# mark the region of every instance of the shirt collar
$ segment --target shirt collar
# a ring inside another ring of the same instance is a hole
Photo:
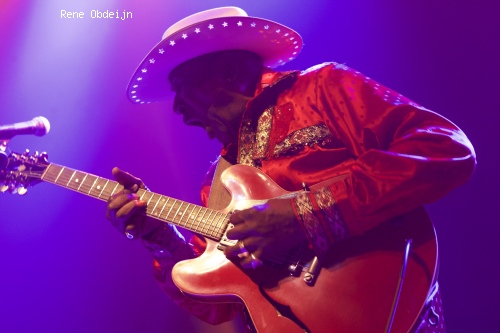
[[[255,119],[268,107],[275,104],[278,96],[292,86],[297,79],[300,72],[296,71],[279,72],[268,68],[265,68],[262,74],[260,82],[257,85],[254,97],[247,104],[246,110],[242,120],[247,121],[249,117]]]

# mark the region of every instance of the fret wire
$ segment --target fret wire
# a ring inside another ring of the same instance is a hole
[[[59,178],[61,174],[64,169],[64,167],[61,167],[61,169],[58,174],[54,182],[55,183],[57,184],[58,178]]]
[[[213,226],[213,222],[218,213],[219,212],[214,210],[215,214],[211,217],[211,220],[209,217],[208,221],[209,220],[207,224],[206,225],[207,232],[211,232],[209,231],[211,230]]]
[[[221,219],[224,219],[225,215],[224,213],[220,212],[220,216],[217,219],[217,221],[214,227],[213,231],[214,235],[218,233],[219,233],[220,229],[221,229],[220,227],[221,223]]]
[[[94,187],[96,183],[99,178],[99,177],[96,176],[96,178],[93,183],[88,192],[89,196],[90,194],[90,193]]]
[[[209,210],[208,208],[204,208],[204,211],[201,217],[198,221],[197,227],[192,226],[194,227],[192,228],[196,231],[199,226],[202,220],[203,221],[204,219],[206,214]]]
[[[45,169],[40,178],[40,179],[44,180],[42,179],[45,179],[45,175],[49,172],[49,168],[53,167],[52,166],[52,164],[51,164],[46,168]]]
[[[112,196],[119,185],[119,183],[116,183],[116,184],[111,193],[109,196],[110,198]]]
[[[148,201],[147,200],[147,205],[149,205],[150,201],[151,201],[155,194],[156,193],[152,193],[152,194]]]
[[[87,181],[87,177],[90,180],[89,176],[92,177],[92,175],[87,173],[84,177],[81,182],[81,187],[80,192],[88,192],[89,185],[85,183]]]
[[[203,208],[203,207],[196,205],[195,206],[192,211],[190,215],[190,228],[192,228],[194,224],[195,225],[197,217],[198,217],[199,213]]]
[[[149,210],[151,216],[173,222],[178,225],[209,236],[219,237],[226,222],[227,214],[222,213],[209,208],[196,205],[151,192],[147,191],[142,191],[140,198],[143,199],[146,195],[150,195],[147,201],[147,205],[153,207]],[[105,200],[119,191],[121,187],[119,183],[87,173],[50,163],[44,171],[41,179],[50,182],[52,178],[54,183],[58,184],[88,195],[95,196],[100,199]],[[83,176],[79,184],[77,180]],[[164,211],[167,214],[163,217]],[[90,179],[94,176],[94,180]]]
[[[83,184],[88,175],[89,174],[85,174],[85,175],[80,184],[78,187],[77,191],[80,191],[80,188]]]
[[[205,223],[202,225],[201,230],[203,230],[203,229],[207,224],[210,219],[213,212],[213,210],[211,209],[207,209],[209,210],[209,214],[205,220]]]
[[[156,208],[159,202],[162,198],[163,197],[161,194],[159,200],[156,200],[156,202],[151,212],[151,215],[154,216],[154,211]]]
[[[74,170],[71,176],[66,185],[66,187],[69,187],[69,184],[74,176],[76,172],[76,170]]]
[[[71,184],[71,178],[72,180],[75,175],[76,170],[75,169],[69,178],[68,183],[67,181],[66,186],[67,188],[70,182]],[[71,170],[70,171],[71,173]]]
[[[199,214],[202,207],[194,205],[193,205],[194,207],[190,214],[189,214],[191,221],[191,229],[196,221],[197,216],[198,218],[198,214]],[[196,211],[196,208],[198,208],[198,212],[193,216],[195,217],[192,217],[194,212]]]
[[[98,177],[94,188],[95,192],[94,194],[97,199],[101,199],[100,196],[102,192],[107,180],[101,177]]]
[[[214,230],[217,234],[220,233],[221,228],[222,229],[221,225],[222,226],[224,219],[225,221],[226,215],[227,214],[221,214],[221,216],[220,216],[216,225],[216,228]]]
[[[116,183],[115,187],[114,188],[110,194],[109,192],[108,198],[124,189],[124,187],[120,184],[117,182],[113,182],[111,183]]]
[[[170,207],[169,211],[168,211],[166,216],[166,220],[173,222],[174,222],[173,219],[169,219],[168,217],[172,209],[175,205],[177,201],[175,198],[174,201]]]
[[[177,209],[176,213],[175,213],[173,218],[176,218],[178,214],[180,209],[182,206],[183,202],[181,200],[179,206]],[[175,223],[179,224],[177,225],[180,225],[180,221]]]
[[[192,205],[188,202],[187,201],[187,206],[182,213],[181,217],[180,217],[179,221],[183,221],[182,220],[186,214],[187,210],[188,211],[190,205]],[[187,218],[186,217],[186,222],[184,222],[184,229],[185,227],[187,230],[187,226],[189,221],[189,214]]]
[[[182,221],[182,219],[184,216],[186,212],[189,208],[190,207],[190,203],[187,203],[187,207],[185,208],[183,213],[182,214],[180,218],[180,221]],[[184,224],[184,226],[187,226],[187,220]]]
[[[63,186],[62,185],[62,184],[67,183],[68,175],[68,173],[71,173],[72,169],[66,168],[64,168],[66,169],[62,172],[60,181],[59,185]]]
[[[66,186],[63,184],[67,183],[68,176],[67,173],[72,171],[69,169],[65,169],[61,174],[61,178],[60,176],[59,183],[56,185],[62,186]]]
[[[106,186],[108,185],[109,181],[110,180],[106,179],[106,182],[99,194],[98,197],[99,198],[101,198],[101,196]]]
[[[159,215],[158,216],[160,219],[161,217],[161,215],[164,209],[166,204],[167,204],[170,199],[169,197],[166,197],[167,199],[163,205],[161,210],[160,211]]]
[[[222,238],[222,235],[223,237],[225,231],[227,228],[229,221],[229,216],[230,215],[226,214],[221,227],[218,232],[218,237]]]
[[[208,211],[209,214],[207,215],[210,216],[210,209],[206,208],[205,208],[203,213],[200,219],[198,220],[196,225],[193,225],[193,230],[200,230],[200,224],[201,226],[203,222],[204,224],[206,220],[205,215],[206,215]]]
[[[218,212],[220,211],[215,211],[215,215],[213,217],[211,223],[210,221],[209,229],[208,229],[211,233],[215,228],[216,222],[215,224],[216,219],[218,219],[222,213]]]
[[[199,209],[195,216],[192,224],[190,225],[193,226],[194,226],[194,225],[199,214],[202,209],[206,209],[203,207],[199,206]]]
[[[226,215],[221,213],[221,214],[217,220],[217,222],[213,231],[215,233],[217,232],[218,233],[221,228],[220,227],[221,222],[220,220]]]
[[[59,175],[62,171],[62,166],[60,166],[55,164],[51,164],[50,166],[50,170],[47,171],[46,175],[47,181],[52,182],[50,183],[56,184],[56,180]]]
[[[223,234],[224,235],[225,230],[226,231],[228,223],[229,223],[229,214],[225,214],[224,219],[222,221],[221,225],[219,229],[219,234],[221,238]]]
[[[150,203],[154,197],[155,195],[155,193],[150,191],[146,191],[148,195],[151,194],[148,199],[146,205],[147,205],[146,207],[146,214],[148,214],[147,212],[150,211],[151,213],[151,208]],[[158,194],[157,195],[158,197]]]

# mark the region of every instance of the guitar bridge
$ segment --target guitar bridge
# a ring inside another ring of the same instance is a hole
[[[308,270],[304,276],[303,280],[307,285],[312,286],[314,285],[319,273],[321,269],[321,266],[319,261],[317,257],[315,256],[312,261],[310,265]]]

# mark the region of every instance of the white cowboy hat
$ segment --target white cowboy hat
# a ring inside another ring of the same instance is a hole
[[[274,68],[294,59],[302,48],[302,40],[299,34],[291,29],[275,22],[259,18],[249,17],[245,11],[236,7],[221,7],[197,13],[187,17],[179,21],[166,30],[160,42],[151,50],[138,67],[130,80],[127,90],[127,96],[134,103],[142,104],[162,100],[171,94],[168,76],[171,70],[178,65],[188,60],[204,54],[218,51],[235,49],[251,51],[260,56],[265,67]]]

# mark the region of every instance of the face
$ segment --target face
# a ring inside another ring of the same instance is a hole
[[[174,111],[183,116],[183,120],[186,125],[202,127],[211,139],[215,138],[223,144],[236,143],[241,120],[247,101],[251,98],[241,93],[230,82],[222,71],[211,70],[216,66],[205,61],[199,62],[191,61],[174,69],[169,77],[172,89],[175,93],[174,106]]]

